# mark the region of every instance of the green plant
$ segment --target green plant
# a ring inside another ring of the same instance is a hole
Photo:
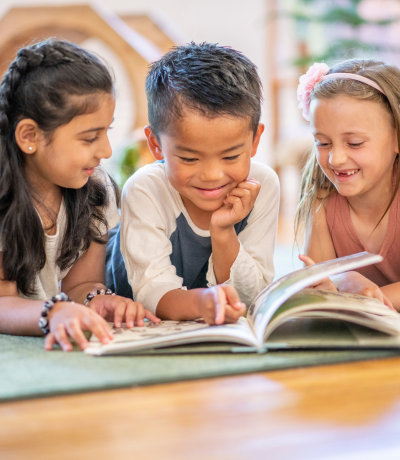
[[[121,155],[121,159],[119,163],[120,171],[120,186],[122,187],[128,179],[138,168],[140,158],[140,154],[139,147],[137,143],[132,143],[124,148]]]
[[[325,62],[335,60],[345,59],[380,52],[400,52],[400,48],[396,46],[383,45],[380,43],[368,42],[364,41],[359,38],[359,31],[362,26],[371,25],[380,27],[384,27],[399,21],[400,18],[395,18],[380,20],[370,20],[361,16],[359,11],[362,0],[297,0],[289,5],[284,15],[294,19],[301,39],[307,45],[303,48],[307,51],[295,61],[295,65],[302,66],[307,66],[315,62]],[[318,24],[336,26],[347,26],[346,28],[351,31],[352,38],[336,38],[329,43],[322,52],[316,53],[310,52],[307,40],[307,34],[309,27],[314,24]]]

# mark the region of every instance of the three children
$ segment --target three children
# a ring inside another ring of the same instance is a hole
[[[118,328],[124,320],[129,328],[143,323],[144,317],[156,322],[158,318],[183,320],[203,317],[209,325],[236,322],[256,295],[274,279],[273,254],[278,215],[279,185],[276,174],[268,167],[253,161],[264,127],[260,122],[262,93],[255,65],[239,52],[213,44],[190,44],[175,48],[151,66],[146,83],[150,124],[144,128],[155,163],[142,168],[129,179],[122,193],[122,224],[108,244],[106,283],[104,267],[108,231],[119,222],[117,188],[109,176],[98,167],[101,159],[112,155],[107,135],[115,107],[113,82],[108,70],[95,56],[68,42],[48,40],[20,50],[2,81],[0,92],[0,333],[32,335],[46,334],[45,348],[50,350],[57,341],[65,351],[71,350],[70,336],[83,350],[88,343],[81,330],[91,330],[104,344],[112,338],[105,320],[114,320]],[[399,307],[400,272],[396,263],[397,245],[395,236],[400,178],[398,166],[400,118],[399,69],[374,61],[349,60],[331,69],[324,64],[315,64],[301,80],[298,96],[306,118],[310,117],[316,144],[304,173],[298,219],[306,221],[306,254],[300,258],[308,264],[367,250],[381,253],[386,259],[380,264],[324,280],[323,287],[374,296],[390,306]]]

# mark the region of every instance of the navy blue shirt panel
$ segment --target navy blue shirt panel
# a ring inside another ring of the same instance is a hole
[[[208,269],[208,261],[212,252],[211,237],[203,237],[196,234],[189,225],[184,215],[180,214],[177,219],[177,224],[176,228],[170,237],[172,248],[172,252],[170,256],[171,263],[176,269],[176,274],[183,279],[183,285],[190,289],[207,287],[207,281],[206,277]],[[107,246],[106,265],[106,286],[113,290],[116,294],[126,297],[133,298],[132,290],[128,280],[126,269],[120,249],[120,224],[109,232],[110,239]],[[234,226],[237,235],[246,227],[250,213],[243,220]]]
[[[132,289],[128,281],[127,273],[122,254],[120,250],[120,222],[116,227],[109,231],[109,240],[107,245],[106,258],[105,285],[115,293],[121,296],[133,299]]]

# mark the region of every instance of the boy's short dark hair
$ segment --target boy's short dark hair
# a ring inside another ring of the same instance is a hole
[[[231,48],[208,43],[197,44],[193,42],[182,46],[175,47],[160,59],[151,65],[146,81],[146,91],[148,102],[148,113],[150,125],[156,136],[166,131],[171,119],[182,116],[182,108],[186,107],[192,109],[200,111],[204,116],[211,117],[227,115],[238,117],[251,117],[251,129],[255,133],[259,124],[261,113],[262,91],[262,85],[255,65],[241,53]]]

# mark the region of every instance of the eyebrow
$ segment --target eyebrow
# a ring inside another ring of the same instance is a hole
[[[201,154],[202,152],[184,146],[178,145],[176,147],[177,151],[178,150],[190,153],[197,154]],[[224,154],[238,149],[245,146],[245,143],[242,143],[228,148],[220,152],[220,153]]]
[[[91,128],[87,130],[77,133],[79,134],[83,134],[93,132],[100,131],[108,128],[104,127],[94,127],[96,128]],[[114,118],[113,118],[110,125],[114,122]]]
[[[368,133],[361,131],[357,132],[349,132],[341,133],[344,135],[364,135]],[[322,133],[317,132],[312,135],[316,136],[319,135],[326,136],[326,135]]]

